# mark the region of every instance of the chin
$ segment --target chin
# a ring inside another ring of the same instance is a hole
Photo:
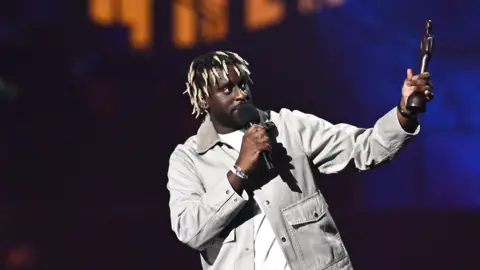
[[[236,120],[237,122],[238,120],[238,110],[239,112],[238,108],[233,110],[232,109],[230,116],[232,118]]]
[[[232,113],[231,114],[225,113],[220,116],[216,118],[219,124],[220,124],[225,127],[227,127],[231,129],[239,129],[244,127],[241,127],[241,123],[238,118],[237,113],[232,111]]]
[[[233,128],[238,129],[239,129],[243,128],[240,122],[237,118],[232,118],[234,119],[230,119],[232,120],[228,122],[228,125]]]
[[[233,117],[229,122],[229,126],[235,129],[242,129],[244,128],[241,123],[239,119],[237,117]]]

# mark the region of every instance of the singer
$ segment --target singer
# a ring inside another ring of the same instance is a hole
[[[342,123],[334,125],[318,117],[295,110],[282,109],[278,112],[255,109],[252,104],[251,80],[248,63],[236,53],[225,51],[216,51],[197,57],[190,65],[185,93],[189,95],[195,117],[200,117],[204,119],[196,134],[177,146],[170,157],[167,187],[170,193],[169,203],[172,228],[179,240],[199,252],[203,269],[275,270],[280,269],[302,270],[307,269],[325,269],[338,270],[353,269],[347,252],[323,197],[314,180],[314,169],[321,174],[330,174],[351,168],[364,171],[374,168],[394,157],[420,130],[418,117],[406,109],[406,99],[415,91],[422,93],[428,101],[433,97],[430,76],[427,72],[416,75],[408,68],[398,104],[377,121],[372,128],[365,129]]]

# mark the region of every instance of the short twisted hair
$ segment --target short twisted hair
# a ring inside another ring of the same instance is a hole
[[[189,69],[185,92],[182,94],[188,94],[193,108],[192,114],[194,114],[196,118],[207,113],[205,108],[200,104],[205,104],[206,98],[210,96],[211,92],[211,88],[208,81],[209,77],[212,78],[213,85],[217,84],[217,79],[224,75],[228,80],[228,65],[232,65],[238,76],[244,73],[247,77],[249,82],[251,82],[248,62],[235,53],[227,51],[215,51],[199,56],[192,61]],[[217,68],[221,69],[221,74],[215,69]]]

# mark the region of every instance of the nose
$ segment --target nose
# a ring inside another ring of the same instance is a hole
[[[235,87],[235,100],[243,101],[248,99],[248,95],[247,91],[245,91],[239,87]]]

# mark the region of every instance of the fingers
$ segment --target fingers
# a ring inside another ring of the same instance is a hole
[[[265,128],[259,125],[254,125],[248,129],[250,130],[248,131],[253,138],[259,139],[266,136]]]
[[[421,79],[423,80],[407,80],[405,81],[405,85],[409,87],[415,87],[429,85],[431,87],[433,86],[431,85],[430,85],[428,81]]]
[[[428,80],[430,78],[430,74],[429,72],[425,72],[417,75],[418,77],[418,79],[423,79]]]
[[[267,140],[267,142],[264,142],[257,144],[257,148],[255,148],[259,151],[257,152],[271,152],[272,150],[271,146],[270,145]]]
[[[408,70],[407,68],[407,80],[411,80],[413,76],[413,70],[409,68]]]
[[[253,124],[255,125],[253,125],[249,128],[245,134],[249,134],[254,133],[259,129],[263,129],[263,127],[259,125]]]
[[[416,85],[420,86],[427,85],[428,83],[428,81],[424,79],[416,79],[418,80],[414,80],[410,81],[411,85],[415,86]]]
[[[434,96],[433,92],[427,90],[425,91],[424,92],[425,96],[427,100],[427,101],[431,101],[434,97]]]
[[[408,69],[407,72],[406,82],[414,82],[419,81],[424,82],[428,82],[428,81],[430,78],[430,73],[428,72],[424,72],[419,74],[413,75],[413,73],[412,69]]]
[[[430,78],[430,74],[427,72],[426,72],[419,74],[415,75],[410,79],[411,81],[424,80],[428,80]]]
[[[404,89],[410,89],[406,91],[416,91],[420,92],[424,94],[427,101],[431,101],[434,97],[433,90],[433,86],[431,82],[430,81],[430,73],[428,72],[424,72],[419,74],[413,75],[413,73],[412,69],[408,69],[406,79],[404,84],[407,88]]]
[[[429,72],[425,72],[418,74],[414,75],[413,70],[409,68],[407,71],[406,80],[411,81],[419,80],[420,79],[424,79],[428,80],[430,78],[430,74]]]
[[[413,83],[410,85],[409,86],[415,90],[413,91],[423,91],[427,90],[432,91],[433,89],[432,85],[431,85],[427,83]]]
[[[259,152],[266,151],[272,151],[271,147],[269,143],[269,138],[266,133],[265,128],[259,125],[252,125],[247,131],[245,135],[251,143],[255,145],[255,147]]]
[[[255,133],[253,134],[255,138],[256,146],[257,150],[262,151],[271,151],[271,147],[269,143],[269,138],[266,133],[264,128],[262,127],[258,127],[260,128],[256,129]]]
[[[429,100],[433,99],[433,95],[434,96],[432,89],[433,90],[431,85],[425,84],[427,85],[414,86],[412,90],[424,93],[424,94],[428,101]]]
[[[431,75],[427,72],[425,72],[420,74],[415,75],[410,79],[409,80],[407,75],[407,80],[405,81],[405,85],[409,87],[413,87],[416,91],[423,91],[427,90],[431,91],[433,90],[433,86],[431,82],[429,80]]]

